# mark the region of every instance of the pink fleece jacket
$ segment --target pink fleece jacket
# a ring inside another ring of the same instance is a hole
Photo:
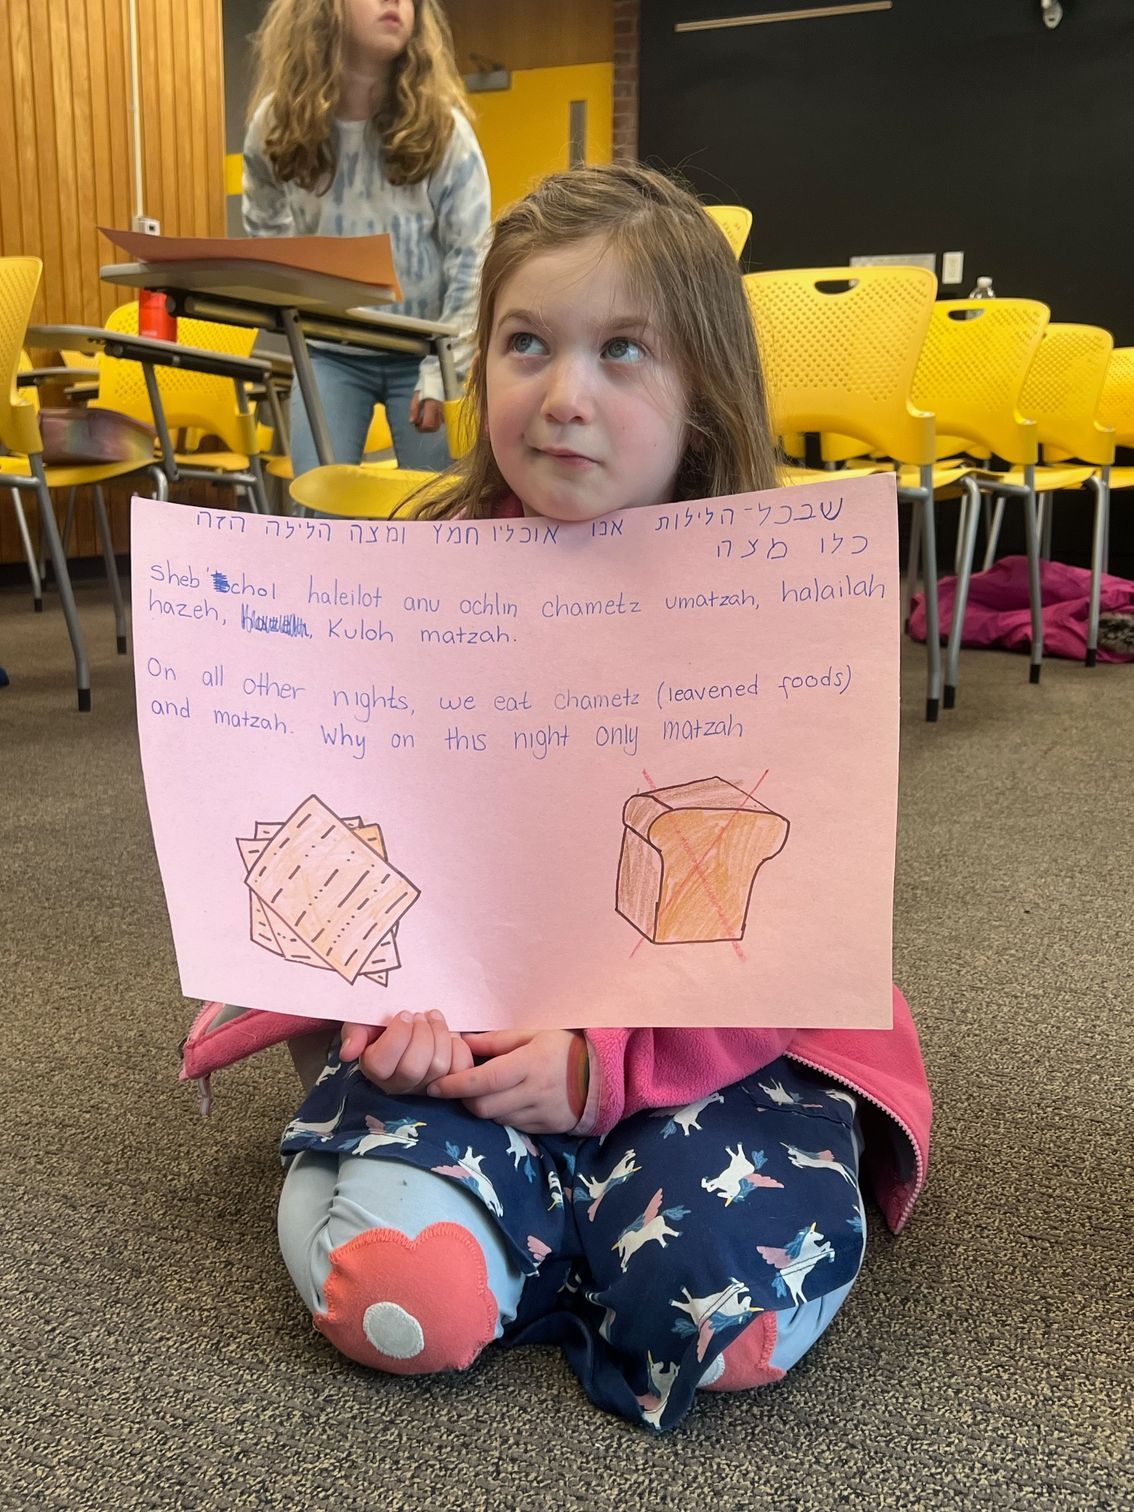
[[[867,1140],[866,1159],[880,1206],[895,1232],[903,1226],[924,1183],[928,1159],[932,1105],[915,1028],[904,996],[893,988],[893,1027],[889,1030],[692,1029],[590,1029],[586,1033],[590,1057],[590,1090],[584,1114],[573,1132],[581,1136],[601,1135],[638,1110],[682,1106],[754,1073],[783,1054],[814,1069],[857,1094],[867,1105],[861,1109]],[[329,1028],[327,1021],[256,1010],[230,1010],[218,1002],[204,1003],[183,1046],[181,1079],[199,1081],[204,1112],[210,1107],[210,1073],[284,1040]]]
[[[586,1031],[590,1053],[591,1081],[587,1105],[575,1133],[601,1135],[638,1110],[684,1105],[750,1075],[783,1054],[822,1073],[866,1101],[867,1159],[879,1203],[892,1229],[901,1229],[925,1180],[929,1150],[932,1104],[916,1031],[905,997],[893,987],[893,1026],[890,1030],[770,1029],[593,1029]]]
[[[785,1054],[850,1089],[867,1105],[859,1110],[867,1138],[865,1157],[879,1205],[895,1233],[903,1227],[926,1178],[933,1107],[915,1027],[905,998],[895,985],[893,989],[893,1022],[891,1030],[691,1029],[594,1029],[586,1031],[591,1068],[588,1101],[574,1133],[581,1136],[602,1135],[638,1110],[679,1107],[740,1080]],[[233,1013],[218,1003],[205,1003],[183,1047],[182,1078],[200,1081],[203,1111],[209,1111],[209,1073],[273,1043],[326,1028],[326,1022],[254,1010]],[[520,503],[512,496],[495,507],[495,518],[522,516]]]

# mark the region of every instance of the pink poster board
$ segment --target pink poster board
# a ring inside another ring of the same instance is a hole
[[[251,1007],[379,1023],[401,1009],[442,1008],[453,1028],[525,1025],[888,1026],[897,783],[899,607],[894,480],[887,476],[629,512],[581,526],[519,520],[471,523],[303,521],[133,500],[133,621],[140,745],[150,814],[184,993]]]

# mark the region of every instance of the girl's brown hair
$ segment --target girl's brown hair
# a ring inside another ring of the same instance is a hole
[[[407,503],[411,512],[431,519],[464,512],[470,518],[486,518],[510,492],[492,454],[487,428],[484,365],[501,288],[529,257],[594,237],[604,240],[610,253],[617,257],[684,386],[690,440],[677,476],[675,501],[766,489],[777,485],[777,456],[751,314],[737,262],[723,235],[691,193],[667,175],[638,165],[586,166],[550,175],[497,220],[482,274],[475,358],[470,375],[468,401],[475,415],[476,439],[470,451],[438,482]]]
[[[344,0],[274,0],[253,42],[256,55],[256,76],[250,102],[249,120],[266,97],[271,97],[264,126],[264,153],[281,183],[295,182],[310,192],[328,189],[338,164],[334,121],[344,60]],[[451,138],[453,108],[470,115],[467,97],[456,66],[449,23],[437,0],[416,0],[413,32],[403,53],[393,63],[385,100],[369,124],[383,150],[386,174],[392,185],[414,184],[429,176],[439,164]]]

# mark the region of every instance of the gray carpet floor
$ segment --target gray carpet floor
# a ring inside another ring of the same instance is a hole
[[[1130,1508],[1131,1020],[1134,668],[1047,663],[1040,687],[1028,687],[1024,659],[992,652],[964,656],[959,708],[933,728],[921,723],[924,651],[905,647],[895,969],[920,1023],[938,1110],[929,1186],[906,1233],[895,1241],[874,1213],[865,1269],[850,1302],[811,1355],[778,1386],[742,1396],[704,1396],[684,1428],[661,1438],[592,1409],[554,1350],[493,1351],[463,1379],[384,1380],[337,1358],[307,1321],[275,1251],[276,1138],[297,1097],[283,1050],[217,1077],[215,1114],[202,1123],[193,1091],[177,1084],[178,1046],[187,1026],[147,821],[133,725],[131,663],[114,655],[113,625],[102,586],[81,584],[77,593],[92,647],[94,712],[75,714],[69,650],[58,605],[35,617],[25,592],[0,591],[0,659],[14,679],[0,694],[1,1053],[4,1106],[0,1504],[2,1509],[360,1509],[947,1508]]]

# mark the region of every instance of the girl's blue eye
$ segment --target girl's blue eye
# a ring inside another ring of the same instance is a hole
[[[612,339],[603,347],[604,355],[612,360],[619,362],[636,362],[641,361],[644,354],[641,345],[636,341],[630,338],[621,337]]]
[[[507,350],[521,356],[536,355],[541,351],[546,350],[539,338],[530,332],[521,331],[509,336]]]

